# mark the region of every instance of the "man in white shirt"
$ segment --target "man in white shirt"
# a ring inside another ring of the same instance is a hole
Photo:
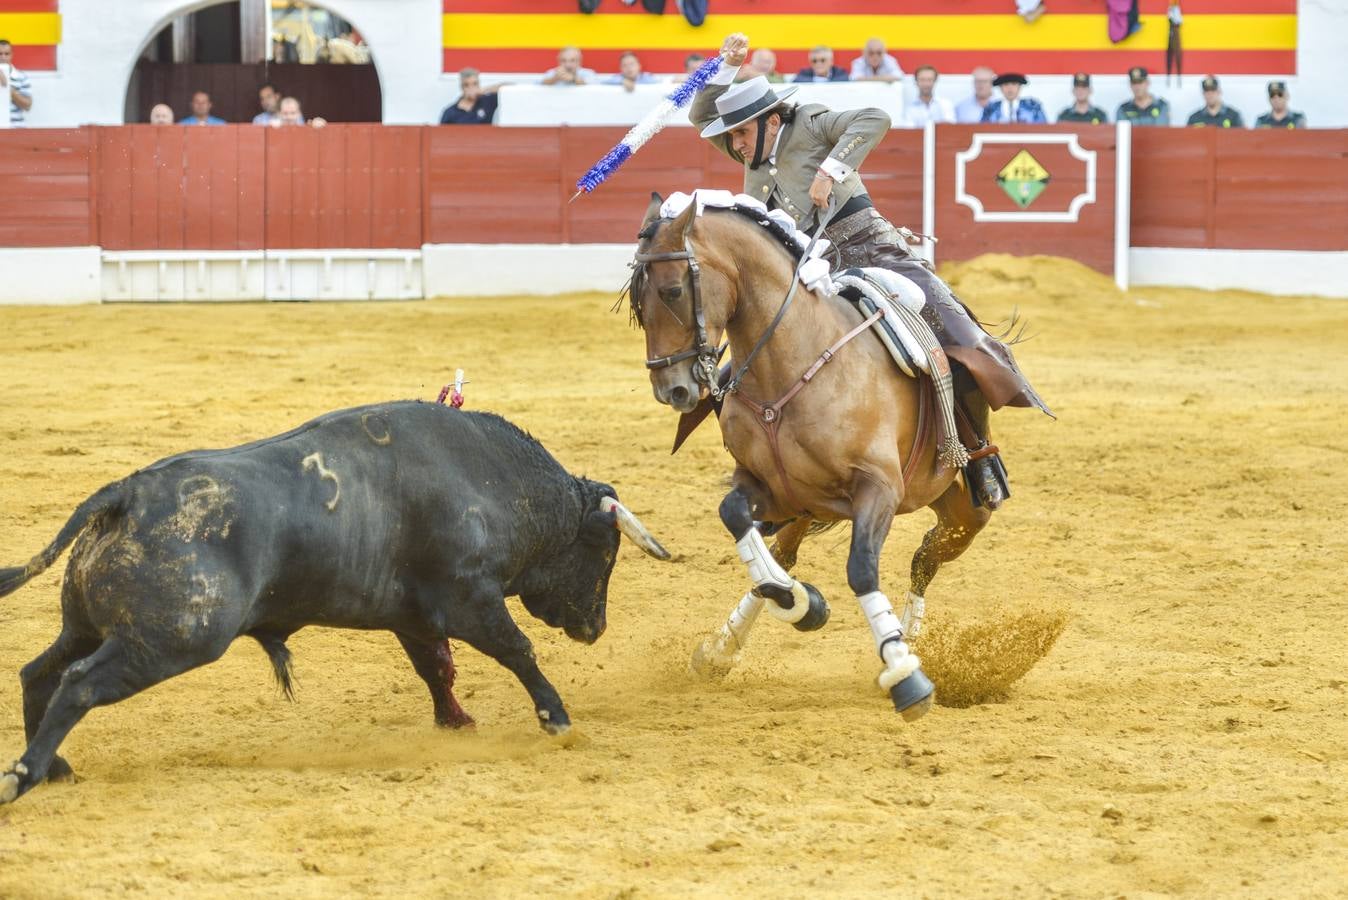
[[[973,69],[972,75],[973,85],[973,95],[956,105],[955,114],[957,123],[977,123],[982,121],[984,110],[992,98],[994,81],[997,73],[985,66],[980,66]]]
[[[902,79],[903,73],[896,58],[886,52],[885,42],[879,38],[871,38],[866,43],[862,55],[852,62],[850,73],[850,81],[879,81],[891,83]]]
[[[9,100],[9,108],[7,120],[4,124],[10,127],[23,127],[26,113],[32,107],[32,97],[29,77],[13,66],[13,46],[8,40],[0,40],[0,89]],[[4,114],[0,108],[0,115]]]
[[[594,70],[582,67],[582,51],[576,46],[567,46],[558,52],[558,65],[544,74],[541,83],[545,85],[560,85],[567,86],[597,83],[597,76]]]
[[[905,127],[922,128],[929,122],[940,123],[955,123],[955,113],[953,105],[947,99],[934,97],[934,87],[938,78],[938,72],[932,65],[918,66],[914,73],[914,80],[917,90],[917,97],[906,104],[903,122]]]

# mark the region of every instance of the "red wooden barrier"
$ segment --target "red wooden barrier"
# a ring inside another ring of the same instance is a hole
[[[70,130],[8,130],[0,133],[0,246],[70,246],[96,244],[115,250],[251,250],[271,248],[415,248],[424,243],[630,242],[652,189],[667,192],[704,186],[739,189],[742,171],[685,127],[665,131],[597,192],[569,204],[575,179],[624,133],[620,128],[528,128],[330,126],[326,129],[267,129],[244,125],[211,128],[132,126]],[[1233,132],[1193,129],[1134,129],[1131,239],[1133,246],[1348,250],[1348,130]],[[955,203],[948,177],[956,152],[967,147],[969,127],[938,128],[937,227],[942,258],[960,258],[985,250],[1044,251],[1023,241],[1028,233],[1009,224],[998,231],[969,232],[967,207]],[[895,222],[921,227],[922,133],[895,129],[865,162],[866,179],[877,206]],[[1099,164],[1096,203],[1081,214],[1112,216],[1113,164]],[[1072,255],[1074,235],[1066,231],[1050,249]],[[1063,168],[1048,190],[1066,190],[1072,176]]]
[[[93,187],[90,174],[91,147],[87,133],[76,129],[30,130],[26,129],[0,130],[0,234],[0,246],[17,247],[62,246],[86,246],[96,244],[90,211]]]
[[[266,221],[265,247],[272,249],[369,248],[420,248],[422,242],[421,135],[417,127],[386,127],[371,125],[344,125],[318,130],[306,128],[255,129],[266,133],[265,195]]]
[[[1139,128],[1133,131],[1132,246],[1157,247],[1348,251],[1348,130],[1311,130],[1295,132]]]
[[[965,260],[990,251],[1016,255],[1049,254],[1068,256],[1109,275],[1114,272],[1114,253],[1116,174],[1116,133],[1113,126],[988,128],[976,125],[954,125],[938,128],[936,138],[937,173],[935,201],[938,260]],[[1023,210],[998,182],[998,175],[1024,152],[1033,165],[1048,178]],[[1078,154],[1093,155],[1094,185],[1088,181],[1089,166],[1063,142],[1076,138]],[[1073,202],[1093,187],[1094,199],[1073,210]],[[965,196],[973,199],[957,200],[957,177],[962,171]],[[1070,219],[1066,221],[1037,221],[1052,216]],[[977,143],[980,137],[1008,143]],[[991,216],[1005,217],[1006,221],[990,221]],[[1042,139],[1060,143],[1035,143]]]

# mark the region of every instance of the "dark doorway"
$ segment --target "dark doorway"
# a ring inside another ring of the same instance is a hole
[[[259,112],[258,89],[265,83],[274,83],[282,94],[300,99],[306,118],[321,117],[331,122],[382,122],[382,94],[378,74],[366,45],[350,23],[311,3],[270,0],[266,13],[251,20],[239,0],[213,5],[165,24],[149,42],[135,66],[127,90],[124,113],[126,123],[148,122],[151,108],[165,102],[180,120],[189,114],[191,96],[197,91],[205,91],[212,96],[212,114],[232,123],[250,123]],[[265,34],[246,33],[255,28],[265,29]],[[248,47],[256,48],[247,59]]]

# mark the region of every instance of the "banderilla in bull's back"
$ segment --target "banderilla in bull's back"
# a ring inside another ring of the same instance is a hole
[[[473,723],[452,694],[455,672],[447,639],[461,640],[510,669],[528,691],[543,729],[557,735],[569,730],[570,720],[557,692],[538,668],[529,641],[508,614],[504,598],[518,595],[529,613],[579,641],[592,644],[605,631],[607,590],[622,534],[660,560],[671,556],[618,500],[612,486],[570,475],[538,442],[501,417],[421,402],[396,402],[333,412],[283,434],[230,449],[189,452],[164,459],[99,490],[80,505],[50,545],[23,567],[0,569],[0,598],[12,593],[49,566],[74,542],[62,588],[62,629],[54,643],[21,670],[27,750],[0,777],[0,802],[11,802],[47,778],[70,778],[71,766],[56,753],[64,738],[91,708],[112,704],[183,672],[215,661],[240,635],[254,638],[265,649],[284,692],[291,695],[289,635],[308,625],[393,631],[431,693],[436,724],[455,728]]]

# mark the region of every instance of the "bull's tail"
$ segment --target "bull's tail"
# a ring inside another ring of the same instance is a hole
[[[122,481],[103,488],[87,499],[78,507],[52,542],[24,566],[0,569],[0,598],[11,594],[37,575],[49,568],[91,521],[119,507],[124,497]]]

